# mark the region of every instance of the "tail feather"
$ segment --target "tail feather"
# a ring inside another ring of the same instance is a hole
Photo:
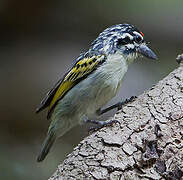
[[[44,141],[40,152],[37,158],[37,162],[40,162],[44,160],[46,156],[49,152],[53,144],[57,138],[62,136],[79,122],[77,121],[70,121],[73,119],[68,119],[68,117],[62,116],[62,120],[60,117],[60,114],[57,115],[59,115],[58,119],[54,117],[54,119],[52,121],[48,130],[47,136]]]
[[[48,133],[46,138],[43,143],[41,150],[37,158],[37,162],[39,162],[43,161],[49,152],[52,146],[55,141],[56,137],[54,133],[52,132],[50,133]]]

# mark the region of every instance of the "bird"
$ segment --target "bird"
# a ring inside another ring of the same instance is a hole
[[[75,59],[71,67],[46,95],[36,110],[37,113],[48,107],[47,119],[52,119],[48,129],[47,134],[37,158],[37,161],[40,162],[44,160],[53,144],[58,138],[62,136],[68,131],[78,124],[82,124],[84,122],[91,122],[102,125],[105,125],[112,122],[92,120],[96,117],[111,109],[123,104],[122,101],[108,108],[102,110],[102,107],[105,105],[116,95],[120,88],[121,84],[130,64],[139,56],[144,56],[150,59],[156,60],[157,58],[156,54],[148,47],[144,39],[144,34],[133,25],[124,23],[126,24],[119,24],[113,25],[107,28],[102,32],[98,36],[91,44],[89,48],[86,52],[80,54],[78,58]]]

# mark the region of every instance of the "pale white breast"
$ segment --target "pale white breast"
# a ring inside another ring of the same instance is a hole
[[[117,54],[118,55],[110,55],[103,66],[101,66],[101,71],[99,68],[99,70],[101,73],[101,81],[103,81],[103,87],[101,87],[102,91],[103,91],[99,96],[101,95],[101,101],[102,103],[102,99],[104,99],[103,101],[106,103],[112,98],[115,96],[118,91],[124,76],[127,71],[128,67],[127,63],[121,55]],[[106,88],[107,87],[109,88]]]
[[[87,107],[85,111],[86,115],[90,117],[96,110],[102,107],[107,103],[115,96],[119,89],[124,76],[127,71],[128,67],[128,65],[123,57],[119,54],[114,54],[116,55],[110,55],[104,64],[100,67],[90,76],[85,85],[85,88],[87,85],[88,89],[88,97],[89,101],[87,105],[85,106]]]

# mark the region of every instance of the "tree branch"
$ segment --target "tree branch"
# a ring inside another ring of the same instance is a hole
[[[58,168],[50,179],[50,180],[61,179],[80,179],[78,180],[85,179],[126,179],[130,180],[155,179],[180,179],[183,175],[183,110],[183,65],[181,65],[148,91],[139,96],[136,100],[124,106],[113,118],[120,121],[120,124],[116,123],[109,127],[105,127],[93,133],[84,139],[65,160]]]

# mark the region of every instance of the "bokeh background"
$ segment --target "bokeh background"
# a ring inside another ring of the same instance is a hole
[[[67,70],[71,65],[73,60],[82,52],[88,49],[89,45],[103,29],[114,24],[121,23],[131,23],[138,27],[145,35],[146,40],[151,42],[150,46],[159,57],[159,61],[153,61],[145,59],[140,59],[131,66],[127,74],[122,87],[118,96],[111,101],[110,104],[133,95],[138,95],[152,86],[165,76],[177,66],[175,59],[177,55],[183,52],[183,0],[155,0],[151,1],[143,0],[139,1],[111,0],[56,0],[52,1],[44,0],[0,0],[0,80],[1,84],[0,91],[0,113],[1,117],[0,134],[0,179],[28,180],[37,179],[41,180],[46,179],[51,176],[57,166],[87,134],[87,129],[86,125],[76,127],[57,142],[46,159],[41,163],[36,163],[36,157],[38,153],[50,122],[46,118],[46,111],[36,115],[35,112],[36,107],[47,92],[52,86]],[[105,116],[112,116],[114,111]]]

